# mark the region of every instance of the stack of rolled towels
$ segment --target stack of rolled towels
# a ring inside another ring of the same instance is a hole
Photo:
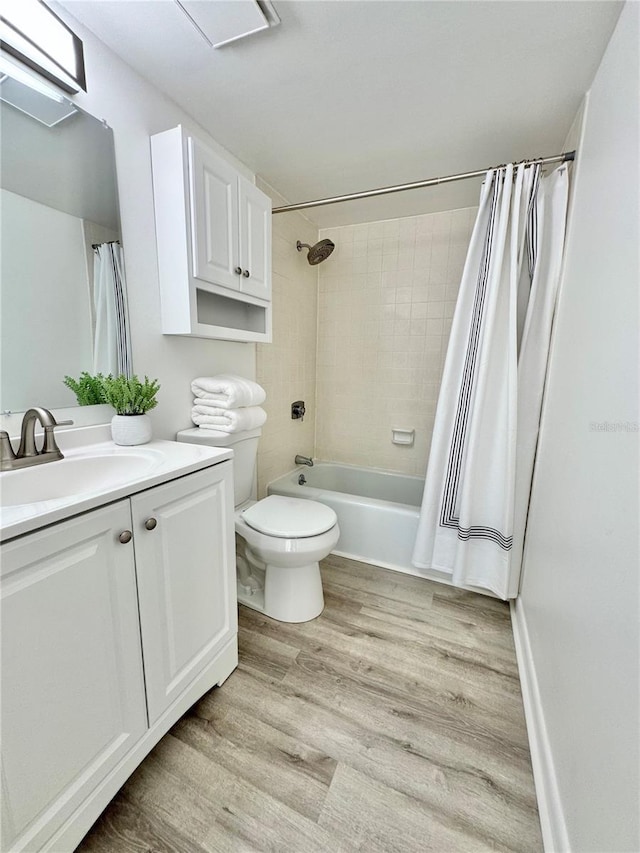
[[[202,428],[230,433],[250,430],[262,426],[268,417],[260,404],[266,399],[266,393],[262,387],[253,381],[230,374],[221,374],[211,377],[200,377],[193,380],[190,386],[195,398],[191,416],[193,423]]]

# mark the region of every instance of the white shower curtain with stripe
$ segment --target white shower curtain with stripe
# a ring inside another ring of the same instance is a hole
[[[517,596],[524,535],[553,316],[563,252],[568,190],[567,166],[563,166],[544,178],[538,165],[520,165],[489,171],[482,188],[477,219],[472,234],[455,311],[440,392],[413,561],[414,566],[448,573],[456,585],[487,589],[504,599]]]
[[[132,362],[123,254],[122,247],[113,241],[94,246],[94,297],[95,319],[93,373],[132,375]]]

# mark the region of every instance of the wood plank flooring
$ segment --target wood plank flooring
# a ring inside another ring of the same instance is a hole
[[[252,853],[259,850],[292,853],[407,853],[499,850],[537,853],[542,847],[508,606],[495,600],[330,555],[322,564],[326,606],[320,618],[300,625],[283,624],[240,606],[240,665],[224,685],[209,692],[167,734],[127,782],[78,848],[81,853]]]

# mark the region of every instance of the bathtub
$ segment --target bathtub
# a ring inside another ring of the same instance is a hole
[[[316,462],[313,467],[303,466],[271,483],[267,493],[316,500],[333,508],[337,515],[341,533],[337,546],[332,553],[391,569],[420,576],[425,576],[410,564],[416,536],[419,512],[424,486],[424,478],[329,462]],[[299,485],[297,481],[302,473],[306,479],[306,485]]]

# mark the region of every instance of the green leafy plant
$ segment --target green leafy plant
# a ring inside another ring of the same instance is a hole
[[[78,379],[66,375],[63,381],[66,386],[76,394],[78,405],[82,406],[102,404],[105,403],[103,383],[106,378],[100,373],[94,376],[83,370]]]
[[[102,385],[104,401],[114,407],[118,415],[141,415],[154,408],[158,402],[155,398],[160,386],[157,380],[151,380],[145,375],[143,383],[135,374],[129,378],[124,373],[115,377],[111,376],[102,378]]]

